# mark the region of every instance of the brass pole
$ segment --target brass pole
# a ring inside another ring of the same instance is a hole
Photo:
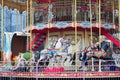
[[[93,34],[92,30],[93,32],[92,27],[92,4],[91,0],[89,1],[90,5],[90,37],[91,41],[90,39],[90,45],[93,45]],[[92,57],[92,71],[94,71],[94,59]]]
[[[48,6],[49,4],[48,11],[48,33],[47,37],[48,35],[47,41],[48,45],[49,43],[50,31],[49,32],[50,24],[50,10],[49,9],[51,1],[49,0]]]
[[[119,31],[118,29],[119,38],[120,40],[120,0],[118,0],[119,10],[119,20],[118,18],[119,22]],[[120,46],[120,43],[119,44]]]
[[[112,2],[112,3],[113,15],[113,26],[115,22],[114,18],[115,20],[114,9],[114,0]],[[114,26],[113,27],[114,29]]]
[[[98,24],[99,30],[99,44],[101,41],[101,36],[100,38],[101,34],[101,0],[99,0],[99,21],[98,19],[99,25]],[[101,46],[101,45],[100,44],[100,46]]]
[[[1,45],[2,49],[1,56],[3,56],[4,50],[4,0],[2,0],[2,12],[1,17],[2,15],[1,23],[2,27],[1,25]]]
[[[29,0],[27,0],[27,4],[25,5],[27,5],[26,18],[26,25],[27,37],[27,46],[29,42],[29,34],[28,36],[29,30],[28,31],[29,26],[28,28],[29,24],[28,22],[29,22],[28,18],[29,20]],[[27,50],[28,52],[28,47],[26,48]]]
[[[77,12],[76,14],[77,10],[76,12],[77,6],[77,0],[73,0],[74,2],[74,21],[75,33],[75,43],[77,43],[77,24],[76,26],[77,22],[76,16]],[[77,67],[78,69],[77,65],[78,67],[77,62],[77,51],[76,53],[76,62],[75,60],[76,65],[75,72],[77,72]],[[76,48],[76,47],[75,46],[75,48]]]
[[[96,23],[98,23],[98,0],[97,1],[95,5],[97,7],[95,8],[96,18]],[[98,26],[97,24],[96,26]]]
[[[32,38],[33,35],[32,34],[33,20],[33,9],[32,4],[33,4],[32,0],[30,0],[30,53],[32,56],[32,43],[31,43],[33,39]],[[32,64],[30,59],[30,71],[32,71]]]
[[[85,43],[87,43],[86,38],[87,40],[87,30],[85,28],[85,31],[84,36],[85,34],[84,39],[84,43],[83,48],[85,49],[87,44]]]
[[[32,6],[32,0],[30,0],[30,42],[32,42],[32,33],[33,21],[33,14],[32,9],[33,11]],[[30,52],[32,52],[32,43],[30,43]]]
[[[101,0],[99,0],[99,43],[101,43],[101,36],[100,38],[101,34]],[[101,72],[101,59],[99,59],[99,72]],[[101,44],[100,45],[101,47]]]
[[[90,40],[91,44],[92,46],[93,44],[93,35],[92,30],[93,32],[92,27],[92,4],[91,0],[90,1],[90,33],[91,37],[90,35],[91,39],[91,42]]]
[[[84,37],[84,43],[83,47],[85,50],[86,44],[86,40],[87,34],[87,30],[85,28]],[[86,10],[85,12],[85,23],[87,21]],[[85,0],[85,5],[87,1]]]

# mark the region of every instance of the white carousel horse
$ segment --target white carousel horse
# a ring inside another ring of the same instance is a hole
[[[57,42],[56,41],[54,47],[56,48],[52,48],[46,49],[41,50],[40,55],[41,53],[41,58],[39,60],[43,59],[43,57],[44,59],[46,55],[47,57],[47,54],[54,56],[52,55],[55,54],[59,51],[63,49],[62,48],[63,38],[59,38]]]
[[[46,60],[47,62],[49,58],[48,57],[50,56],[47,56],[47,51],[48,53],[47,49],[42,50],[40,53],[37,54],[39,54],[39,58],[38,58],[36,66],[37,65],[38,67],[40,62],[44,63],[46,62]],[[46,64],[44,64],[44,65],[45,65]],[[43,62],[43,61],[44,61],[44,62]]]
[[[76,46],[79,46],[77,45],[76,45],[74,41],[69,42],[69,40],[63,40],[62,45],[60,48],[63,50],[57,52],[55,55],[56,56],[61,57],[60,62],[61,60],[61,63],[63,66],[66,65],[68,66],[72,65],[73,59],[73,57],[77,49],[76,50]],[[68,65],[68,64],[69,64],[70,65]]]
[[[115,49],[115,53],[114,50],[112,55],[114,62],[115,60],[115,65],[118,67],[120,67],[120,53],[119,55],[120,51],[119,49]]]
[[[77,54],[77,52],[79,52],[79,46],[80,46],[80,39],[77,44],[75,44],[75,41],[71,41],[71,43],[65,44],[65,46],[66,48],[62,48],[65,49],[65,50],[63,50],[63,52],[59,52],[56,55],[58,55],[62,57],[62,59],[61,62],[63,63],[63,65],[67,65],[67,66],[70,66],[73,65],[73,63],[75,63],[75,60],[76,58],[74,58],[75,54]],[[66,50],[66,52],[65,51]],[[67,45],[67,46],[66,45]],[[67,49],[67,50],[66,50]]]
[[[68,57],[68,52],[67,54],[68,48],[67,50],[68,46],[67,40],[63,39],[64,38],[59,38],[55,46],[55,48],[47,49],[42,50],[40,53],[40,57],[38,61],[38,64],[41,60],[46,59],[44,60],[53,59],[52,61],[54,61],[50,64],[54,63],[58,63],[59,62],[63,63],[66,57],[67,55]]]
[[[17,59],[17,62],[15,66],[13,66],[11,70],[14,71],[25,71],[25,69],[29,71],[30,71],[30,68],[31,68],[32,71],[34,68],[35,61],[34,54],[32,54],[32,57],[30,59],[26,60],[23,55],[25,54],[23,53],[19,55]],[[30,67],[30,66],[31,66],[32,67]]]
[[[36,52],[34,53],[35,55],[36,69],[38,71],[42,71],[51,63],[49,61],[53,58],[54,52],[49,50],[50,49],[45,49],[43,50],[39,51],[41,52]]]
[[[23,54],[21,54],[17,57],[17,61],[15,66],[13,66],[11,70],[16,71],[20,68],[26,67],[25,66],[26,59],[23,58]]]
[[[104,41],[101,43],[101,48],[98,48],[96,47],[100,45],[97,45],[97,46],[93,48],[94,47],[90,47],[80,53],[80,57],[79,57],[82,62],[82,66],[81,64],[80,68],[84,68],[85,67],[85,63],[88,62],[86,61],[93,57],[94,58],[101,59],[105,59],[107,54],[107,51],[110,47],[111,41],[108,40]],[[99,66],[100,66],[100,65],[99,64]],[[101,71],[101,70],[100,69],[100,71]]]

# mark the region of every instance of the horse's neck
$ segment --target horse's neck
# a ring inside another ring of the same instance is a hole
[[[69,45],[65,43],[62,44],[64,45],[60,46],[66,49],[68,49]]]
[[[57,46],[62,47],[62,46],[61,42],[57,42],[55,46],[56,47]]]
[[[74,46],[70,45],[68,48],[68,53],[69,53],[73,52],[74,48]]]

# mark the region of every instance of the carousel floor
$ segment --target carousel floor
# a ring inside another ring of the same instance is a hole
[[[68,72],[56,73],[43,73],[39,72],[41,73],[31,72],[0,72],[0,78],[6,78],[4,77],[8,78],[6,77],[11,78],[11,77],[14,78],[12,77],[17,78],[88,78],[86,79],[92,78],[120,78],[120,72],[118,71],[116,72],[79,72],[75,73],[71,72],[70,74],[70,72],[66,73]],[[0,80],[4,80],[5,79],[0,79]],[[120,79],[117,79],[119,80],[120,80]]]

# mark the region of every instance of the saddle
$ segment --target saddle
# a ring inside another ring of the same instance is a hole
[[[56,49],[53,48],[49,48],[46,50],[52,51]]]
[[[52,48],[48,48],[50,49],[46,49],[48,50],[47,54],[51,54],[51,55],[56,53],[56,49]]]
[[[104,56],[102,55],[107,53],[106,52],[101,50],[99,51],[94,52],[94,56],[98,58],[99,59]]]

